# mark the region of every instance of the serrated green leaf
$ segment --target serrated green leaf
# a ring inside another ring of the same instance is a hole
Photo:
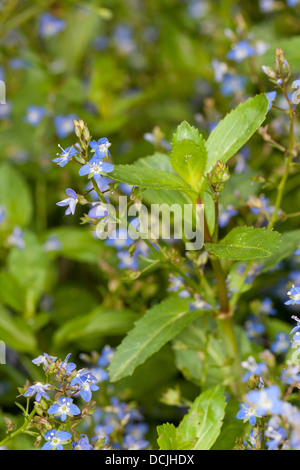
[[[195,450],[209,450],[215,442],[219,435],[225,413],[226,403],[224,393],[224,389],[218,385],[203,392],[194,402],[189,411],[180,424],[178,429],[184,441],[190,441],[196,438],[196,442],[193,448]]]
[[[178,430],[173,424],[167,423],[157,427],[157,430],[159,437],[157,441],[160,450],[191,450],[195,444],[194,441],[184,442]]]
[[[192,191],[190,187],[185,181],[175,174],[137,166],[138,165],[116,165],[114,171],[110,173],[110,177],[116,180],[124,183],[142,188],[148,188],[170,190]]]
[[[206,173],[210,172],[218,160],[222,163],[226,163],[250,138],[261,125],[265,119],[268,111],[268,101],[265,94],[261,94],[249,99],[244,103],[238,105],[236,109],[227,114],[223,120],[214,128],[209,137],[206,144],[208,155],[206,169]]]
[[[136,322],[135,326],[128,334],[116,351],[109,368],[111,381],[115,381],[132,374],[136,367],[141,364],[149,357],[156,352],[165,344],[170,340],[174,338],[177,334],[202,313],[199,311],[189,311],[189,300],[171,297],[152,308],[140,319]]]
[[[269,229],[248,227],[236,227],[222,240],[216,244],[209,243],[205,244],[206,249],[215,256],[220,259],[235,260],[244,260],[262,258],[268,257],[274,254],[278,250],[281,239],[281,235],[277,232]]]
[[[187,121],[183,121],[177,128],[176,133],[174,133],[172,141],[172,146],[174,146],[179,143],[181,142],[188,141],[192,142],[197,145],[200,145],[203,140],[203,139],[198,129],[197,129],[193,126],[190,125]]]

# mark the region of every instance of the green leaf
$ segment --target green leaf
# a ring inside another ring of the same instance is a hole
[[[76,341],[83,338],[86,340],[93,338],[98,338],[102,336],[108,335],[112,336],[125,334],[132,326],[137,317],[136,313],[126,310],[104,310],[101,307],[88,314],[79,318],[77,317],[67,322],[55,332],[53,341],[56,346],[62,346],[67,343]]]
[[[22,313],[24,308],[25,298],[25,292],[23,288],[19,284],[13,276],[8,272],[2,271],[0,274],[0,297],[2,302],[16,311]]]
[[[37,295],[43,291],[45,285],[48,266],[46,255],[40,244],[38,243],[37,238],[34,233],[28,232],[24,234],[25,248],[21,250],[17,247],[13,247],[9,253],[8,264],[9,271],[21,286],[32,291],[36,292]]]
[[[261,94],[249,99],[244,103],[240,104],[223,119],[213,130],[209,136],[206,144],[208,155],[206,169],[206,173],[210,172],[216,164],[218,160],[222,163],[226,163],[250,138],[261,125],[265,119],[268,111],[268,101],[265,94]]]
[[[278,250],[281,239],[281,235],[277,232],[269,229],[248,227],[236,227],[222,240],[216,244],[209,243],[205,244],[207,250],[218,258],[232,260],[246,260],[269,257],[274,254]]]
[[[199,132],[199,130],[192,126],[186,121],[183,121],[177,128],[177,132],[173,135],[172,146],[174,146],[181,142],[188,141],[192,142],[197,145],[200,145],[203,140],[202,136]]]
[[[0,203],[6,212],[6,218],[4,219],[4,223],[11,227],[18,225],[24,227],[29,223],[32,215],[32,201],[29,189],[25,181],[16,169],[5,163],[0,165]]]
[[[282,234],[281,239],[282,240],[279,248],[277,252],[267,260],[263,263],[265,263],[263,270],[264,272],[274,267],[281,261],[285,259],[291,255],[295,252],[299,245],[300,239],[300,230],[292,230],[294,231],[287,232]]]
[[[132,374],[136,367],[144,362],[150,356],[159,350],[165,344],[172,339],[184,328],[203,312],[196,311],[189,311],[189,300],[171,297],[166,299],[161,303],[148,310],[146,314],[136,322],[135,327],[131,330],[118,348],[113,357],[110,367],[110,375],[111,381],[115,381]]]
[[[202,176],[204,172],[206,164],[207,152],[205,146],[205,142],[202,138],[200,145],[196,145],[195,143],[187,141],[177,143],[173,148],[171,156],[171,162],[174,169],[195,191],[197,190]]]
[[[197,440],[193,448],[195,450],[209,450],[215,442],[219,435],[225,413],[226,403],[224,393],[224,389],[218,385],[203,392],[194,402],[189,411],[180,424],[178,429],[184,441],[190,441],[196,438]]]
[[[194,441],[184,442],[178,430],[173,424],[167,423],[157,427],[157,430],[159,437],[157,441],[160,450],[191,450],[195,444]]]
[[[226,412],[223,425],[219,436],[213,446],[211,450],[230,450],[234,449],[237,439],[242,437],[245,432],[245,425],[242,420],[237,420],[236,416],[239,410],[239,403],[236,399],[231,399],[227,405]]]
[[[197,129],[190,125],[185,121],[179,125],[176,132],[173,137],[172,146],[171,162],[174,169],[186,182],[192,186],[195,191],[199,190],[198,186],[205,169],[207,157],[207,152],[204,139]]]
[[[172,173],[169,173],[165,171],[156,170],[148,168],[140,167],[136,165],[116,165],[114,171],[109,174],[111,178],[124,183],[142,188],[148,188],[169,190],[173,190],[175,189],[185,191],[191,191],[191,188],[178,176]]]
[[[36,340],[31,330],[26,322],[23,318],[11,316],[0,304],[0,340],[5,342],[4,343],[8,346],[14,349],[19,352],[35,352],[37,347]]]

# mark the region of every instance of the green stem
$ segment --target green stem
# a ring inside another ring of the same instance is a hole
[[[278,218],[278,212],[280,208],[283,196],[284,190],[289,174],[293,159],[294,145],[294,112],[292,106],[285,89],[282,89],[288,103],[290,120],[289,138],[288,155],[285,161],[285,168],[284,173],[280,182],[278,188],[274,211],[268,225],[268,228],[273,228]]]
[[[4,446],[5,444],[19,434],[20,434],[23,432],[25,432],[31,421],[36,412],[35,407],[30,414],[26,417],[25,418],[23,425],[15,431],[11,433],[5,438],[0,442],[0,447]]]

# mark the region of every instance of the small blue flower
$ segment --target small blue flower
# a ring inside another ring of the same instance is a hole
[[[280,332],[276,334],[275,339],[271,346],[270,347],[271,351],[275,354],[285,354],[289,349],[291,345],[291,342],[289,337],[286,333]]]
[[[106,155],[111,156],[111,155],[108,149],[111,145],[107,138],[101,138],[97,141],[91,141],[89,144],[89,145],[92,149],[94,152],[102,154],[104,153]]]
[[[260,0],[259,4],[260,8],[260,10],[264,13],[269,13],[275,10],[276,8],[276,1],[274,0]]]
[[[236,216],[238,213],[238,212],[232,205],[228,205],[225,210],[221,209],[219,215],[219,226],[222,228],[226,227],[232,217]]]
[[[88,378],[87,377],[82,379],[81,383],[79,384],[80,388],[80,392],[79,392],[81,397],[84,401],[89,402],[92,398],[92,392],[99,390],[99,386],[98,386],[94,383],[98,380],[93,375],[94,379],[95,380],[92,380]]]
[[[22,229],[18,226],[16,226],[13,230],[12,234],[7,238],[7,243],[12,246],[16,246],[18,249],[23,250],[25,247],[24,234]]]
[[[27,107],[27,113],[24,119],[24,121],[30,124],[35,127],[36,126],[37,126],[45,115],[46,111],[44,107],[31,105]]]
[[[72,445],[73,449],[76,450],[94,450],[93,446],[89,443],[89,440],[87,436],[81,433],[80,438],[77,442],[73,442]]]
[[[56,205],[61,206],[68,206],[68,207],[65,212],[65,215],[69,215],[70,214],[74,215],[77,203],[78,203],[78,199],[76,194],[75,191],[70,188],[67,188],[65,191],[66,193],[69,197],[61,201],[56,203]]]
[[[251,314],[245,324],[245,328],[248,338],[252,340],[262,335],[265,331],[265,326],[260,322],[258,318],[252,315]]]
[[[285,383],[289,385],[298,385],[300,382],[300,368],[298,364],[296,365],[288,364],[288,367],[287,367],[282,371],[280,379]]]
[[[267,368],[265,363],[261,363],[257,364],[255,360],[252,356],[250,356],[247,361],[243,361],[242,363],[242,367],[249,370],[248,371],[243,377],[241,381],[246,382],[254,375],[259,376],[261,376],[267,372]]]
[[[36,383],[28,388],[24,395],[26,397],[31,397],[36,394],[36,401],[40,403],[41,398],[50,399],[49,395],[45,392],[52,388],[50,384],[43,384],[39,382],[36,382]]]
[[[101,180],[102,175],[108,173],[112,172],[114,170],[114,166],[111,164],[107,162],[103,162],[102,160],[104,155],[100,155],[99,153],[96,153],[94,157],[90,160],[90,162],[84,165],[80,168],[79,173],[80,176],[84,176],[88,175],[89,178],[94,178],[97,183],[98,184]]]
[[[75,119],[78,117],[74,114],[70,114],[65,116],[59,115],[54,118],[54,124],[56,129],[56,133],[59,138],[63,138],[67,137],[70,133],[74,132],[74,126],[73,119]]]
[[[97,203],[92,203],[92,207],[87,215],[91,218],[99,219],[100,218],[107,217],[109,214],[109,210],[107,206],[101,202]]]
[[[74,363],[68,363],[68,361],[71,355],[71,353],[69,353],[66,357],[64,361],[60,364],[59,369],[61,371],[65,371],[66,375],[69,376],[76,368],[76,364]]]
[[[72,399],[68,397],[62,397],[58,399],[59,400],[52,405],[51,405],[48,411],[48,414],[54,414],[52,415],[57,416],[62,420],[60,421],[65,422],[68,416],[72,417],[73,416],[79,415],[81,412],[79,408],[74,404]]]
[[[243,92],[246,82],[246,78],[243,76],[235,75],[228,73],[224,75],[224,78],[221,84],[220,90],[223,96],[228,97],[233,95],[238,92]]]
[[[277,95],[277,92],[275,91],[271,92],[266,93],[266,96],[268,100],[269,104],[268,111],[272,108],[273,104],[274,101]]]
[[[295,286],[293,285],[290,291],[289,290],[287,294],[290,298],[291,299],[287,301],[286,300],[285,305],[300,305],[300,286]]]
[[[294,254],[297,256],[300,256],[300,248],[298,248],[295,252]]]
[[[134,270],[138,268],[138,259],[136,255],[136,252],[132,257],[131,254],[127,251],[120,251],[117,253],[117,257],[120,261],[119,264],[119,268],[122,269],[130,269]]]
[[[227,64],[216,59],[215,58],[212,62],[212,66],[214,71],[214,81],[218,83],[220,83],[222,82],[224,77],[228,70],[228,66]]]
[[[65,21],[56,17],[49,13],[45,13],[40,17],[39,33],[41,37],[50,37],[55,36],[60,32],[65,29],[66,25]]]
[[[108,345],[107,345],[102,349],[101,354],[98,359],[97,363],[100,367],[104,367],[108,365],[109,365],[113,356],[115,352],[115,350]]]
[[[299,1],[300,0],[287,0],[287,4],[288,6],[293,8],[294,7],[298,5]]]
[[[245,422],[249,421],[249,423],[253,426],[255,426],[256,422],[256,417],[262,417],[262,416],[255,408],[251,408],[247,403],[243,403],[239,405],[240,409],[236,416],[237,418],[242,420]]]
[[[280,414],[282,410],[282,402],[280,399],[280,390],[278,386],[272,384],[272,386],[258,390],[254,390],[248,393],[247,400],[252,407],[256,409],[257,413],[262,414],[260,415],[265,415],[269,413],[276,414]]]
[[[277,450],[280,445],[287,439],[287,435],[285,429],[281,425],[281,419],[277,416],[275,416],[270,419],[265,434],[266,437],[272,439],[266,441],[266,446],[267,446],[269,450]]]
[[[59,145],[60,149],[61,147],[62,152],[61,154],[57,153],[58,156],[59,154],[59,157],[52,160],[53,162],[58,163],[60,167],[63,167],[69,162],[71,158],[77,154],[78,154],[78,151],[74,146],[68,147],[65,149],[64,149]]]
[[[105,240],[105,244],[108,246],[112,246],[116,248],[116,249],[120,249],[128,248],[133,242],[133,240],[129,237],[128,230],[125,228],[120,228],[116,230],[116,231],[109,235],[109,237]]]
[[[124,448],[130,450],[141,450],[146,448],[149,446],[149,442],[143,439],[137,439],[132,435],[128,434],[124,436],[123,444]]]
[[[43,249],[47,252],[58,251],[62,248],[62,244],[61,241],[55,236],[53,235],[48,237],[43,245]]]
[[[63,444],[67,443],[68,440],[72,438],[72,434],[68,432],[62,431],[57,432],[57,430],[56,429],[52,429],[47,432],[44,437],[47,442],[43,445],[42,450],[63,450]]]
[[[42,354],[44,355],[40,355],[36,358],[32,360],[32,363],[36,365],[40,365],[43,364],[43,367],[46,372],[49,368],[50,364],[54,363],[57,359],[57,357],[55,357],[51,356],[46,353]]]
[[[246,58],[254,55],[255,51],[255,49],[250,45],[248,41],[245,40],[241,40],[243,41],[240,41],[232,47],[232,49],[227,55],[228,58],[237,62],[241,62],[242,61]]]
[[[261,302],[260,309],[260,313],[265,314],[272,315],[272,316],[277,314],[276,309],[273,308],[272,300],[270,298],[266,298]]]

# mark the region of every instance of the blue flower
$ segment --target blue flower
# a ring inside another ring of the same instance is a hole
[[[22,229],[18,226],[16,226],[13,230],[12,234],[7,238],[7,243],[12,246],[16,246],[18,249],[23,250],[25,247],[24,234]]]
[[[52,235],[48,237],[43,245],[43,249],[47,252],[58,251],[62,248],[62,244],[61,242],[56,236]]]
[[[271,346],[270,347],[271,351],[275,354],[283,354],[287,352],[291,345],[291,342],[289,337],[286,333],[282,332],[280,332],[276,334],[275,339]]]
[[[241,381],[246,382],[253,376],[251,375],[261,376],[267,372],[267,368],[265,363],[261,363],[257,364],[255,360],[252,356],[250,356],[247,361],[243,361],[242,363],[242,367],[249,370],[248,371],[243,377]]]
[[[92,380],[88,378],[83,378],[83,379],[79,385],[80,387],[80,395],[83,400],[87,402],[91,401],[92,396],[92,392],[99,390],[99,387],[94,383],[98,380],[93,375],[94,379],[95,380]]]
[[[108,149],[111,145],[107,138],[101,138],[97,141],[91,141],[89,144],[89,145],[93,150],[95,152],[100,154],[101,156],[104,152],[105,155],[111,156],[111,155]]]
[[[24,119],[24,121],[30,124],[34,127],[38,125],[46,113],[46,111],[44,107],[31,105],[27,107],[27,113]]]
[[[277,416],[275,416],[270,419],[265,434],[266,437],[272,439],[267,441],[266,442],[266,446],[267,446],[269,450],[275,450],[284,442],[287,437],[286,431],[285,431],[284,427],[281,426],[281,419]]]
[[[57,416],[62,420],[60,421],[65,422],[68,416],[72,417],[73,416],[79,415],[81,412],[79,408],[74,404],[72,399],[68,397],[62,397],[58,399],[59,400],[52,405],[51,405],[48,411],[48,414],[54,414],[52,415]]]
[[[76,450],[94,450],[93,446],[89,443],[89,440],[87,436],[81,433],[80,438],[77,442],[73,442],[72,445],[73,449]]]
[[[300,256],[300,248],[298,248],[295,252],[294,254],[297,256]]]
[[[67,355],[64,361],[60,364],[59,369],[61,371],[65,371],[65,373],[68,377],[76,368],[76,364],[74,363],[68,363],[68,361],[71,355],[71,353]]]
[[[258,413],[258,411],[254,408],[250,407],[247,403],[243,403],[239,405],[240,409],[236,416],[238,420],[239,419],[244,420],[244,422],[250,421],[249,422],[253,427],[256,423],[256,417],[262,417],[262,414]]]
[[[79,393],[81,397],[84,401],[88,402],[91,400],[92,396],[92,392],[95,391],[99,390],[99,387],[95,384],[97,383],[97,379],[90,371],[86,369],[81,369],[72,380],[71,382],[71,386],[76,386],[76,384],[79,388]]]
[[[98,359],[97,364],[102,367],[107,366],[110,362],[114,354],[115,350],[108,345],[107,345],[102,349],[100,357]]]
[[[260,309],[260,313],[264,314],[275,315],[276,315],[277,312],[276,311],[273,307],[272,305],[272,301],[270,298],[266,298],[261,302]]]
[[[293,8],[294,7],[298,5],[299,1],[300,0],[287,0],[287,4],[288,6]]]
[[[70,114],[65,116],[59,115],[54,118],[54,124],[56,129],[56,133],[59,138],[64,138],[74,131],[74,126],[73,119],[75,119],[78,117],[74,114]]]
[[[62,431],[57,432],[57,430],[56,429],[52,429],[47,432],[44,437],[47,442],[43,445],[42,450],[63,450],[63,444],[65,444],[68,440],[72,438],[72,434],[68,432]]]
[[[89,178],[94,178],[97,183],[97,185],[100,181],[103,174],[104,173],[109,173],[113,171],[114,170],[114,166],[108,162],[104,162],[102,161],[104,154],[100,155],[99,153],[96,153],[94,157],[86,164],[81,167],[79,171],[79,175],[82,176],[88,175]]]
[[[41,398],[50,399],[49,395],[45,392],[52,388],[50,384],[43,384],[39,382],[36,382],[36,383],[28,388],[24,395],[26,397],[31,397],[36,394],[36,401],[40,403]]]
[[[225,73],[220,89],[222,95],[226,97],[231,96],[238,92],[243,92],[246,83],[246,79],[244,76],[240,76],[227,73],[226,75]]]
[[[212,66],[214,71],[214,81],[218,83],[220,83],[222,82],[224,77],[228,70],[228,66],[227,64],[216,59],[215,58],[212,62]]]
[[[49,368],[50,364],[54,363],[57,359],[57,357],[55,357],[51,356],[46,353],[42,354],[44,355],[40,355],[36,358],[32,360],[32,363],[36,364],[34,365],[39,365],[43,364],[43,367],[46,372]]]
[[[278,386],[272,384],[272,386],[258,390],[254,390],[248,393],[247,400],[251,406],[255,408],[257,412],[262,415],[265,415],[269,413],[276,414],[280,414],[282,410],[282,402],[280,399],[280,390]]]
[[[282,371],[280,379],[285,383],[289,385],[296,385],[300,383],[300,368],[298,364],[297,365],[293,365],[289,363],[287,368],[286,368]]]
[[[133,242],[133,241],[129,236],[128,232],[126,228],[119,228],[112,234],[106,239],[105,244],[108,246],[113,246],[117,249],[119,249],[128,248]]]
[[[244,40],[242,40],[235,44],[232,49],[227,55],[228,58],[237,62],[241,62],[242,61],[246,58],[254,55],[255,51],[255,49],[250,45],[248,41]]]
[[[149,442],[143,439],[137,439],[132,435],[129,434],[125,435],[123,442],[125,449],[132,450],[141,450],[146,448],[149,446]]]
[[[274,101],[277,95],[277,92],[275,91],[271,92],[266,93],[266,96],[268,100],[269,104],[268,111],[272,108],[273,104]]]
[[[106,205],[101,202],[97,203],[92,203],[92,207],[87,215],[91,218],[100,219],[98,218],[107,217],[109,213],[109,211],[107,205]]]
[[[59,157],[52,160],[53,162],[58,163],[60,167],[63,167],[69,162],[71,158],[77,154],[78,154],[78,151],[74,146],[68,147],[65,149],[64,149],[59,145],[62,151],[62,154],[57,153],[58,156],[59,154]]]
[[[68,206],[68,207],[65,212],[65,215],[69,215],[70,214],[74,215],[76,207],[77,202],[78,204],[78,199],[76,194],[75,191],[70,188],[67,188],[65,191],[66,193],[69,197],[61,201],[56,203],[56,205],[61,206]]]
[[[120,251],[117,253],[117,257],[120,261],[119,264],[119,268],[122,269],[126,269],[126,268],[134,270],[138,268],[138,259],[136,255],[136,252],[132,257],[131,254],[127,251]]]
[[[228,205],[225,210],[220,210],[219,217],[219,226],[222,228],[227,227],[225,226],[229,223],[230,219],[238,214],[238,212],[232,205]]]
[[[56,35],[60,32],[65,29],[66,25],[65,21],[56,17],[49,13],[45,13],[41,16],[40,20],[39,31],[41,37],[51,37]]]
[[[253,340],[254,339],[258,337],[264,333],[266,328],[265,327],[259,320],[258,318],[252,315],[251,314],[245,324],[245,328],[248,338]]]
[[[275,10],[276,8],[276,1],[274,0],[260,0],[259,4],[260,8],[260,10],[264,13],[269,13]]]
[[[290,291],[289,290],[287,294],[290,298],[291,299],[287,301],[286,300],[285,305],[296,305],[294,304],[300,305],[300,286],[295,286],[293,285]]]

